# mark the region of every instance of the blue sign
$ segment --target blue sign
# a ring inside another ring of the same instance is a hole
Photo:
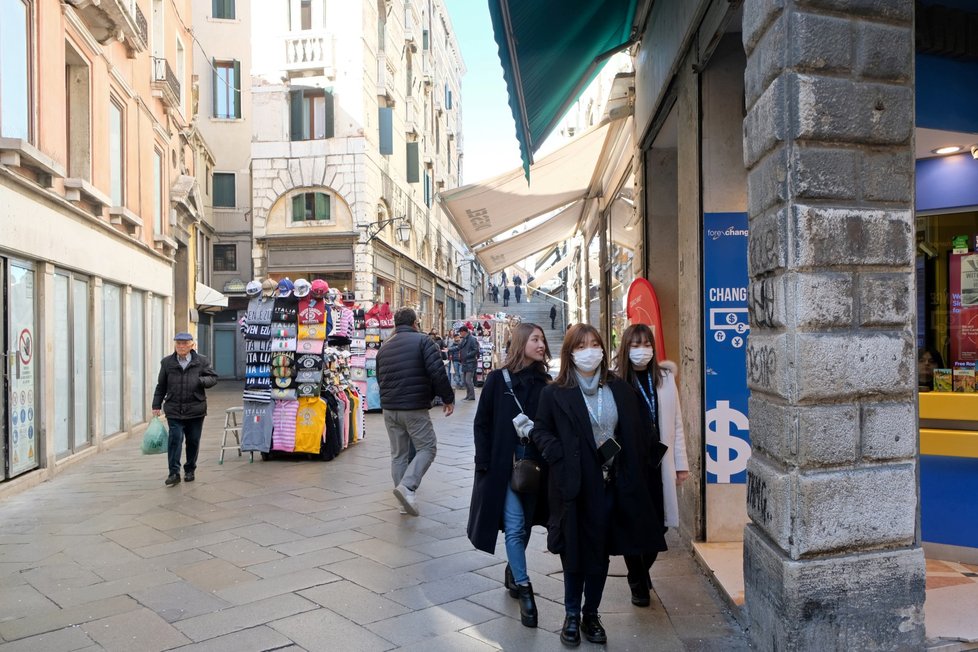
[[[746,483],[746,465],[751,453],[747,412],[749,395],[746,378],[746,341],[749,330],[748,303],[748,215],[744,213],[704,213],[703,250],[704,316],[705,424],[707,482],[717,484]]]

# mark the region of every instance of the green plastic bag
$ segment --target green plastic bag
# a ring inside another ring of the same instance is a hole
[[[143,454],[161,454],[167,452],[168,444],[168,430],[159,417],[154,417],[151,421],[144,434],[141,450]]]

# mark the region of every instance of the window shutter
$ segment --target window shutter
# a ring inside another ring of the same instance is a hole
[[[447,102],[447,106],[448,110],[453,108],[452,103],[453,105],[453,93],[451,89],[449,89],[448,92]]]
[[[325,138],[330,138],[334,137],[334,100],[332,92],[328,91],[325,93],[324,114],[324,120]]]
[[[304,140],[305,136],[306,126],[304,119],[304,94],[302,90],[294,90],[290,92],[290,140],[295,141]]]
[[[304,194],[297,194],[292,197],[292,221],[304,221],[305,217],[305,207]]]
[[[218,94],[220,91],[219,86],[220,82],[218,74],[217,60],[212,58],[212,81],[213,79],[212,88],[212,117],[218,117]],[[216,3],[219,0],[215,0]]]
[[[223,0],[212,0],[212,17],[217,18],[222,17]]]
[[[329,197],[324,193],[315,193],[315,219],[320,220],[330,220],[330,212]]]
[[[418,183],[420,179],[419,170],[419,142],[408,142],[406,145],[407,171],[406,169],[407,181],[410,183]]]
[[[393,109],[389,107],[379,107],[379,125],[380,147],[380,154],[385,155],[393,155]]]
[[[232,19],[236,18],[236,13],[235,0],[225,0],[225,5],[226,9],[225,18]]]
[[[241,118],[241,82],[240,61],[235,60],[233,63],[233,107],[233,117],[237,118]]]

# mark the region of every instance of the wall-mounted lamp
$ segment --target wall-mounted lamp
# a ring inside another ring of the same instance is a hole
[[[405,243],[410,240],[411,230],[411,226],[406,216],[401,216],[382,220],[365,225],[368,237],[366,241],[368,243],[378,236],[381,231],[389,225],[395,223],[399,222],[395,229],[397,240],[400,242]]]
[[[962,151],[964,147],[955,145],[953,146],[946,146],[938,148],[931,150],[933,154],[940,155],[945,155],[954,154]]]

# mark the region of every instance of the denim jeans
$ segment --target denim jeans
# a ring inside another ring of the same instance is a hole
[[[525,552],[530,538],[536,495],[518,493],[508,486],[504,504],[503,520],[505,544],[507,557],[513,577],[517,584],[526,584],[529,580]]]
[[[169,432],[167,453],[168,457],[169,474],[178,475],[180,471],[180,463],[184,440],[186,438],[186,462],[184,466],[185,472],[195,472],[204,417],[189,419],[183,419],[167,418]]]
[[[463,381],[461,367],[461,363],[457,361],[452,361],[452,383],[454,387],[458,388],[462,387]]]
[[[467,371],[463,372],[464,384],[466,391],[466,399],[475,399],[475,391],[474,382],[475,370],[472,371]]]

